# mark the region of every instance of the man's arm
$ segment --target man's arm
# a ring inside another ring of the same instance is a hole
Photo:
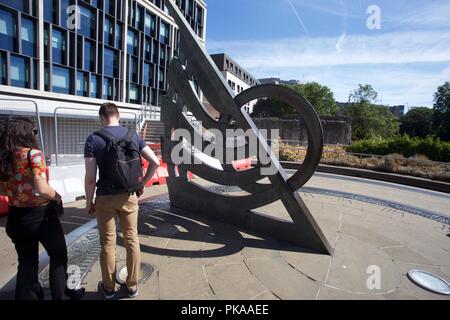
[[[160,161],[154,153],[150,148],[150,147],[147,146],[141,150],[141,154],[143,158],[149,162],[149,166],[143,180],[143,185],[145,186],[152,178],[155,174],[157,170],[160,165]]]
[[[85,158],[85,184],[86,206],[86,210],[88,214],[94,214],[94,205],[93,201],[96,184],[97,172],[97,162],[95,158]]]

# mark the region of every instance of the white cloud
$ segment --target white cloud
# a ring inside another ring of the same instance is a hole
[[[359,4],[359,8],[355,8],[353,5],[347,6],[346,1],[340,0],[310,1],[312,0],[292,0],[293,4],[300,9],[305,9],[305,8],[313,10],[319,13],[324,14],[342,17],[349,18],[361,18],[361,14],[366,11],[363,8],[360,0]]]
[[[418,7],[412,4],[411,10],[404,13],[400,12],[395,15],[389,16],[387,17],[387,21],[393,23],[395,27],[399,27],[404,26],[415,29],[418,28],[450,28],[450,2],[446,1],[447,2],[431,3],[431,4],[427,1],[422,4],[422,6]]]
[[[371,35],[352,35],[344,34],[339,37],[278,39],[262,41],[207,41],[208,49],[220,48],[232,56],[240,64],[258,78],[278,76],[285,79],[296,79],[308,81],[317,81],[330,87],[339,101],[346,101],[351,90],[355,89],[358,83],[370,83],[378,90],[385,104],[432,105],[433,94],[437,87],[450,78],[450,31],[425,31],[421,32],[400,32]]]
[[[450,61],[450,31],[425,31],[423,32],[399,32],[374,35],[346,35],[345,37],[299,38],[266,40],[262,41],[234,41],[226,42],[209,40],[206,45],[211,49],[220,48],[233,55],[242,64],[248,68],[254,68],[259,66],[283,68],[288,67],[330,66],[339,65],[364,64],[398,64],[424,62],[437,62]]]
[[[336,44],[336,51],[339,53],[343,52],[342,51],[342,45],[345,41],[346,39],[346,35],[344,32],[339,38],[337,43]]]

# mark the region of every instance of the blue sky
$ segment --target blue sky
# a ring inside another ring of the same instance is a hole
[[[334,91],[337,101],[347,101],[349,93],[360,83],[371,83],[379,93],[379,102],[390,105],[403,104],[410,106],[432,106],[434,93],[439,85],[450,80],[450,0],[444,0],[370,0],[207,0],[208,9],[207,24],[207,48],[210,53],[226,52],[257,78],[276,77],[306,81],[316,81],[328,86]],[[367,10],[370,5],[379,6],[381,15],[381,29],[368,30],[367,23],[369,16]]]

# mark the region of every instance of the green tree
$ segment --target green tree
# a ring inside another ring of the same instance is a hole
[[[309,83],[293,85],[289,85],[287,86],[296,91],[310,102],[313,106],[318,114],[322,116],[333,116],[337,114],[338,110],[338,106],[333,93],[329,87],[320,84],[316,82],[309,82]]]
[[[450,141],[450,82],[446,82],[441,86],[439,87],[434,95],[433,121],[433,125],[434,129],[439,137],[444,141]]]
[[[362,103],[376,103],[377,98],[378,94],[372,86],[368,84],[363,85],[359,84],[357,89],[351,92],[349,96],[349,102]]]
[[[433,134],[433,110],[429,108],[425,107],[414,107],[405,115],[400,119],[400,132],[402,135],[405,133],[411,137],[415,137],[424,138],[428,136]]]
[[[349,99],[350,103],[345,108],[344,114],[352,118],[352,136],[353,140],[359,140],[377,137],[382,137],[384,138],[396,135],[399,131],[399,124],[397,119],[392,114],[387,107],[373,104],[376,100],[378,94],[371,85],[360,85],[356,90],[350,93]]]
[[[253,109],[252,116],[273,117],[279,117],[295,113],[293,108],[292,108],[281,101],[273,99],[259,99],[255,105]]]
[[[335,101],[333,93],[331,89],[316,82],[309,83],[286,86],[297,92],[311,103],[318,114],[322,116],[331,115],[336,115],[338,110],[337,102]],[[261,99],[255,104],[252,116],[262,116],[277,117],[296,114],[298,112],[292,107],[278,100],[266,99]]]

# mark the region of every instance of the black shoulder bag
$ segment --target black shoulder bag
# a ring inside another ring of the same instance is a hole
[[[64,209],[62,201],[50,200],[50,201],[47,207],[49,212],[56,214],[58,217],[62,217],[64,214]],[[32,149],[30,148],[27,155],[28,163],[30,168],[32,179],[33,177],[33,169],[31,161],[31,153]]]

